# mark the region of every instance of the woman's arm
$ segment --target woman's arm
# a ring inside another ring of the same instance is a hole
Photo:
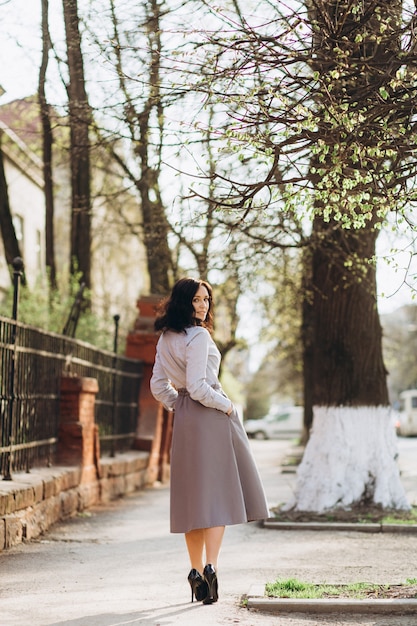
[[[167,410],[173,410],[178,396],[178,393],[166,375],[162,367],[159,356],[157,352],[152,375],[150,382],[150,387],[152,395],[159,401],[162,403]]]
[[[202,328],[200,332],[195,333],[187,345],[186,350],[186,386],[191,398],[208,407],[215,408],[229,415],[233,408],[233,406],[229,398],[228,398],[208,384],[206,379],[208,358],[210,341],[211,341],[208,331]]]

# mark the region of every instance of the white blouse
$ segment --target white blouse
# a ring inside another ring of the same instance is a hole
[[[214,389],[211,385],[219,385],[218,376],[221,358],[220,353],[206,328],[198,326],[185,328],[185,332],[164,331],[158,340],[155,363],[150,383],[150,388],[153,396],[169,410],[173,410],[178,396],[177,389],[184,388],[189,392],[191,398],[208,407],[217,409],[225,413],[230,409],[231,402],[220,389]]]

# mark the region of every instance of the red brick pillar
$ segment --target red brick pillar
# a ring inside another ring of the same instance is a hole
[[[98,428],[95,422],[95,398],[98,391],[98,383],[96,379],[83,377],[62,377],[60,393],[60,420],[58,440],[58,462],[63,465],[80,466],[81,470],[81,476],[80,483],[88,483],[96,480],[100,473],[99,459],[100,459]]]
[[[153,327],[156,314],[156,307],[161,298],[160,296],[144,296],[138,300],[137,305],[139,312],[133,331],[127,337],[126,357],[143,360],[144,370],[139,399],[139,417],[134,448],[149,451],[150,455],[148,470],[148,483],[152,484],[156,480],[166,481],[169,476],[169,456],[172,421],[172,413],[165,410],[161,404],[154,399],[150,391],[150,380],[155,358],[156,344],[160,335],[154,331]]]

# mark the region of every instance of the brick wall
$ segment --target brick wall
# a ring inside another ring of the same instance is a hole
[[[101,476],[87,483],[82,484],[82,467],[60,467],[35,469],[28,473],[13,474],[13,481],[4,481],[0,487],[0,550],[7,549],[24,541],[33,539],[44,533],[55,523],[97,504],[106,502],[142,488],[146,485],[149,454],[145,452],[134,451],[101,460]]]
[[[24,541],[35,538],[48,530],[52,524],[100,503],[104,503],[152,484],[156,481],[169,481],[169,458],[172,428],[172,413],[166,411],[152,396],[149,389],[149,382],[155,356],[155,348],[158,336],[153,330],[157,297],[149,296],[138,301],[139,315],[134,329],[128,338],[126,355],[144,361],[144,376],[139,397],[139,413],[134,450],[111,458],[101,458],[100,454],[98,430],[95,420],[95,399],[98,389],[97,381],[91,378],[63,377],[61,383],[57,467],[36,469],[28,473],[14,473],[11,481],[3,481],[0,485],[0,551]]]
[[[104,503],[142,488],[149,483],[149,451],[136,450],[109,458],[100,458],[98,431],[95,421],[95,396],[98,390],[97,380],[91,378],[63,377],[61,381],[60,422],[58,449],[58,467],[34,469],[29,473],[13,473],[12,481],[3,481],[0,485],[0,551],[24,541],[35,538],[47,531],[52,524],[100,503]]]

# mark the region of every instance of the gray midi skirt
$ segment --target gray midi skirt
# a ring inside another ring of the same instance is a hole
[[[194,529],[237,524],[264,519],[269,516],[269,512],[260,478],[249,445],[248,439],[235,409],[229,417],[222,412],[212,408],[208,408],[190,398],[187,392],[180,390],[175,409],[171,456],[170,516],[172,533],[184,533]]]

